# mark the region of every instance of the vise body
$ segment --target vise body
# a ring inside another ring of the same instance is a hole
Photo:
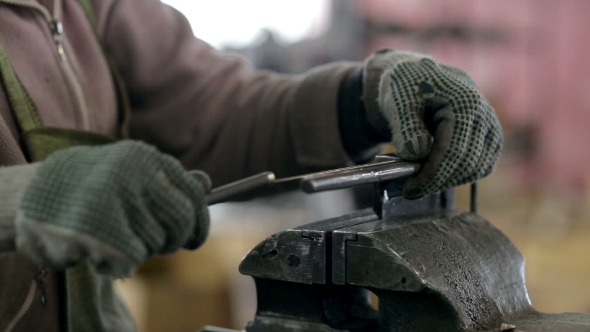
[[[381,180],[374,181],[374,208],[282,231],[269,237],[250,251],[239,267],[241,273],[253,277],[257,291],[257,309],[255,318],[245,327],[245,332],[427,332],[498,331],[531,332],[544,331],[575,332],[590,331],[590,314],[571,313],[557,314],[541,314],[534,309],[528,296],[524,276],[524,259],[512,242],[490,223],[473,211],[457,211],[454,207],[452,190],[436,193],[417,200],[406,200],[401,195],[402,179]],[[359,178],[343,172],[329,174],[331,183],[359,184]],[[324,180],[304,182],[308,192],[328,183]],[[372,306],[370,291],[378,297],[378,310]],[[213,327],[204,327],[203,332],[230,331]],[[392,172],[403,166],[394,162],[386,167]],[[477,193],[472,191],[472,201]]]

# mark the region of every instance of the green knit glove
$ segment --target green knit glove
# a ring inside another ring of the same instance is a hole
[[[400,157],[409,160],[421,160],[425,162],[419,174],[408,180],[402,192],[406,198],[418,198],[430,193],[475,181],[490,174],[493,170],[499,158],[503,140],[501,127],[493,109],[470,77],[459,69],[439,64],[428,57],[418,54],[385,50],[376,53],[365,62],[364,97],[369,122],[379,131],[392,131],[392,141]]]
[[[21,198],[16,219],[16,245],[38,263],[57,268],[65,268],[88,258],[100,273],[121,277],[131,275],[143,261],[152,255],[170,253],[183,247],[193,249],[204,243],[209,227],[209,219],[205,196],[210,187],[210,181],[204,173],[193,174],[184,170],[178,161],[143,143],[130,140],[97,147],[76,147],[56,152],[43,162]]]

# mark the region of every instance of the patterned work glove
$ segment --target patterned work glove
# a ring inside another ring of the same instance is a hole
[[[406,198],[419,198],[429,193],[472,182],[490,174],[498,161],[503,140],[501,127],[493,109],[469,76],[459,69],[439,64],[428,57],[417,54],[385,50],[376,53],[365,62],[364,71],[364,99],[369,122],[380,132],[392,131],[392,141],[400,157],[407,160],[426,160],[420,173],[406,182],[403,192]]]
[[[186,172],[178,161],[145,144],[133,141],[125,141],[98,147],[74,147],[55,153],[42,163],[20,200],[16,220],[16,245],[38,263],[57,268],[67,267],[86,259],[90,260],[98,272],[116,277],[123,277],[132,274],[145,259],[153,255],[174,252],[182,247],[195,249],[205,241],[209,227],[209,219],[205,196],[211,185],[208,177],[203,173]]]

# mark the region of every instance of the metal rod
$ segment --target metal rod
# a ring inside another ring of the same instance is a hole
[[[387,166],[388,165],[392,166],[393,165],[399,164],[400,160],[393,157],[385,158],[389,156],[377,156],[378,162],[373,163],[369,164],[364,164],[341,168],[324,171],[313,173],[283,178],[278,179],[273,183],[278,184],[287,182],[298,181],[307,178],[330,174],[344,174],[344,172],[354,171],[359,170],[365,170],[369,167]]]
[[[475,182],[471,184],[470,203],[470,211],[474,213],[477,213],[478,207],[478,182]]]
[[[241,332],[241,331],[229,329],[222,328],[218,327],[210,326],[206,326],[199,332]]]
[[[341,189],[359,185],[391,180],[410,176],[416,174],[420,169],[421,165],[417,163],[395,161],[364,165],[364,167],[360,167],[343,171],[326,172],[321,174],[311,175],[303,178],[301,182],[301,189],[307,193],[312,193],[331,190]]]
[[[209,205],[225,202],[233,197],[259,187],[272,184],[275,179],[275,176],[273,172],[265,172],[240,180],[215,188],[206,196],[206,200]]]
[[[234,182],[215,188],[205,197],[209,206],[227,201],[236,196],[260,187],[272,185],[280,185],[289,182],[299,181],[301,189],[305,192],[310,193],[332,190],[341,189],[359,185],[384,181],[405,177],[415,174],[419,171],[421,165],[417,163],[407,162],[402,162],[397,158],[386,156],[380,162],[349,167],[280,179],[275,179],[274,173],[270,172],[265,172]]]

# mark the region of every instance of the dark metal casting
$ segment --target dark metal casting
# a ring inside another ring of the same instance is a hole
[[[253,277],[256,283],[258,304],[255,318],[245,328],[244,332],[373,332],[436,332],[499,331],[532,332],[543,331],[590,332],[590,314],[543,314],[536,311],[530,303],[524,279],[524,259],[511,241],[490,223],[475,213],[477,190],[473,188],[471,213],[454,210],[453,190],[436,193],[417,200],[407,200],[400,196],[403,180],[397,180],[375,182],[374,208],[282,231],[267,238],[248,253],[240,265],[240,272]],[[370,305],[370,291],[379,298],[378,310]],[[223,332],[227,331],[207,326],[203,332]],[[339,181],[332,173],[329,181]],[[346,182],[350,173],[343,173]],[[396,168],[395,162],[387,167]]]

